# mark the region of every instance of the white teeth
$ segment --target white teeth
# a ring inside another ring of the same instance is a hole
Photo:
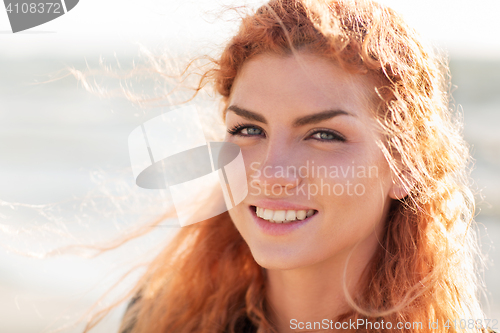
[[[274,214],[274,211],[269,209],[264,209],[264,212],[262,218],[267,220],[271,220]]]
[[[262,212],[263,214],[263,209],[259,207],[256,207],[256,215],[260,217],[263,217]]]
[[[283,222],[285,219],[285,215],[286,211],[284,210],[278,210],[280,211],[275,211],[272,220],[279,222]]]
[[[299,211],[291,210],[276,210],[276,211],[269,209],[265,209],[260,207],[256,207],[256,215],[261,218],[273,223],[288,223],[293,221],[302,220],[315,214],[315,210],[297,210]]]
[[[287,221],[291,221],[296,220],[296,212],[292,210],[288,210],[286,213],[286,219]]]
[[[298,220],[302,220],[306,218],[306,214],[307,214],[305,210],[300,210],[298,211],[297,212],[297,218]]]

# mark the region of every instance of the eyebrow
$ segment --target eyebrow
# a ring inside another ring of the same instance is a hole
[[[236,114],[240,116],[249,120],[254,120],[262,123],[267,124],[267,121],[264,116],[263,116],[258,113],[252,111],[246,110],[235,105],[231,105],[226,109],[226,113],[228,111],[232,111]]]
[[[295,119],[293,123],[293,127],[298,127],[311,124],[315,124],[332,118],[341,115],[354,116],[354,115],[343,110],[334,109],[332,110],[327,110],[319,112],[314,114],[308,115]],[[242,108],[235,105],[230,105],[225,111],[232,111],[236,114],[240,116],[249,120],[254,120],[266,124],[268,123],[264,116],[256,112],[250,111]]]

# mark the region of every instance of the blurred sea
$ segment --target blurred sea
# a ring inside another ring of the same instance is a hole
[[[104,241],[138,221],[154,217],[162,208],[150,194],[134,188],[129,166],[127,137],[134,128],[162,110],[145,111],[120,98],[101,99],[89,93],[72,77],[41,83],[62,73],[58,71],[70,65],[78,69],[99,68],[97,55],[93,58],[18,57],[14,58],[0,57],[0,244],[24,250],[34,254],[76,241]],[[120,249],[91,260],[66,255],[56,256],[42,260],[20,256],[0,249],[0,332],[20,333],[49,331],[82,315],[126,270],[132,260],[139,261],[144,252],[155,253],[154,246],[164,242],[178,229],[166,226],[142,240],[134,241]],[[500,61],[453,59],[450,64],[452,75],[454,106],[463,111],[465,123],[464,134],[470,146],[475,160],[472,174],[476,187],[478,214],[476,219],[483,250],[491,261],[485,275],[489,302],[483,300],[488,318],[500,320],[500,214],[500,132],[497,127],[500,123]],[[116,332],[123,306],[94,331],[96,332]],[[132,58],[120,57],[123,68],[132,63]],[[65,232],[70,236],[66,244],[58,243]],[[81,325],[67,331],[81,332]],[[126,195],[132,188],[137,198]],[[120,288],[125,290],[133,278]],[[106,199],[108,194],[114,195],[114,200]],[[21,204],[9,206],[6,202]]]

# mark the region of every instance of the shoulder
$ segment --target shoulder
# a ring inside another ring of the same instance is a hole
[[[122,321],[122,325],[120,329],[119,333],[131,333],[134,327],[136,320],[137,319],[133,317],[129,318],[127,317],[132,315],[131,309],[141,298],[140,292],[130,300],[130,301],[125,311]],[[237,322],[235,332],[244,333],[257,333],[257,328],[247,316],[243,317]]]
[[[255,333],[257,332],[257,328],[246,315],[236,326],[235,331],[234,329],[235,332],[246,333]]]

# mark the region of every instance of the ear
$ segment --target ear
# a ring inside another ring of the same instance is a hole
[[[404,186],[396,184],[395,185],[394,183],[389,195],[393,199],[398,200],[402,199],[408,195],[409,194],[409,190],[405,188],[404,187]]]
[[[408,170],[404,170],[399,176],[393,176],[392,188],[390,190],[389,196],[393,199],[400,200],[409,195],[410,192],[414,185],[411,175]]]

